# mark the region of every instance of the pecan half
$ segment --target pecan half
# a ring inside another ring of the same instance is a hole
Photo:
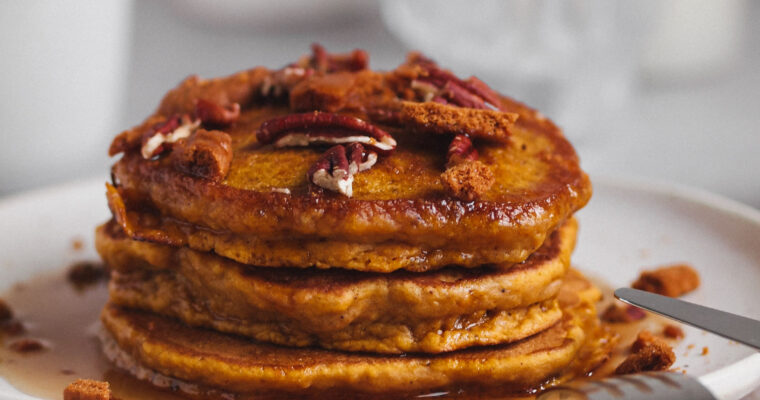
[[[415,68],[415,72],[412,76],[411,88],[416,90],[422,94],[422,101],[429,101],[434,97],[438,96],[446,98],[449,102],[458,106],[481,109],[504,110],[499,95],[478,78],[473,76],[464,81],[451,72],[440,68],[435,62],[415,52],[408,59],[407,64]]]
[[[195,116],[200,119],[203,125],[209,127],[221,127],[230,125],[237,121],[240,116],[241,109],[239,103],[234,103],[228,107],[223,107],[213,102],[203,99],[198,99],[195,109]]]
[[[352,143],[347,146],[337,145],[327,150],[312,166],[307,173],[308,180],[312,183],[323,188],[340,193],[348,197],[352,196],[353,176],[359,172],[364,171],[372,167],[377,162],[377,154],[373,152],[366,152],[363,146],[359,143]]]
[[[315,111],[310,113],[293,114],[268,120],[262,123],[256,134],[259,142],[263,144],[273,143],[276,147],[301,146],[308,146],[314,143],[345,144],[356,142],[368,147],[381,154],[388,154],[394,150],[397,144],[390,134],[379,128],[363,120],[349,116]]]
[[[224,179],[228,172],[232,158],[231,136],[223,131],[199,129],[186,140],[179,142],[171,155],[173,161],[176,168],[185,173],[218,182]]]
[[[168,149],[171,144],[188,137],[200,126],[200,120],[191,118],[187,113],[183,115],[176,115],[161,123],[155,125],[143,134],[142,141],[141,154],[146,159],[150,159],[162,153]]]

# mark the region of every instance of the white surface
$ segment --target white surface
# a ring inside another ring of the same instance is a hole
[[[686,300],[760,319],[758,283],[760,279],[760,212],[751,208],[711,194],[667,185],[657,185],[631,180],[598,179],[593,177],[595,193],[589,205],[579,213],[581,228],[574,264],[590,275],[602,279],[613,286],[627,286],[638,274],[640,268],[681,261],[689,262],[699,270],[703,283],[697,291],[686,296]],[[64,265],[72,258],[71,241],[75,236],[84,239],[89,252],[75,257],[92,256],[91,244],[94,227],[109,216],[104,197],[104,180],[97,180],[46,189],[8,198],[0,202],[0,291],[43,270]],[[760,358],[749,348],[686,326],[686,337],[675,350],[678,358],[676,365],[693,375],[704,375],[720,389],[724,399],[733,399],[760,384]],[[21,399],[9,394],[7,384],[0,378],[0,399]],[[709,346],[709,356],[699,355],[703,346]],[[760,393],[756,392],[748,398],[760,400]],[[695,346],[691,351],[685,348],[690,344]],[[45,251],[39,251],[42,242]]]
[[[105,168],[107,160],[105,152],[110,138],[121,126],[121,112],[125,98],[127,62],[131,24],[131,2],[126,0],[114,1],[86,0],[27,0],[0,2],[0,69],[0,136],[3,145],[0,150],[0,192],[51,183]]]

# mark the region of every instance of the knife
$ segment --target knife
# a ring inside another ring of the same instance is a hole
[[[615,297],[624,302],[701,329],[711,332],[728,339],[742,343],[760,351],[760,321],[681,300],[630,288],[620,288],[614,291]]]

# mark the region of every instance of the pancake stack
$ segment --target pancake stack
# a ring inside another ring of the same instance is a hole
[[[102,313],[104,354],[117,365],[142,379],[190,393],[230,393],[242,398],[268,393],[312,394],[327,391],[362,393],[415,393],[487,386],[499,388],[500,393],[528,393],[587,372],[605,356],[606,337],[598,324],[594,305],[601,293],[569,265],[578,226],[572,215],[588,201],[592,190],[574,151],[556,126],[532,109],[494,92],[475,77],[463,80],[417,53],[393,71],[369,71],[365,51],[332,55],[316,44],[312,53],[280,70],[257,68],[210,81],[191,76],[166,95],[155,113],[140,125],[115,137],[109,153],[122,155],[113,167],[106,194],[114,218],[97,229],[96,247],[111,270],[110,299]]]

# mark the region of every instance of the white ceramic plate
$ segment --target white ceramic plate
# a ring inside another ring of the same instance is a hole
[[[594,178],[595,192],[592,201],[579,214],[581,232],[573,263],[590,275],[601,279],[613,286],[628,286],[642,268],[683,261],[690,263],[700,272],[703,283],[697,291],[687,296],[687,300],[760,319],[760,211],[711,194],[672,185],[655,184],[625,179]],[[0,291],[41,271],[66,265],[67,261],[95,255],[91,253],[72,253],[71,241],[75,236],[91,243],[93,228],[109,216],[105,202],[103,181],[88,181],[27,193],[0,201]],[[709,381],[722,399],[738,399],[760,385],[760,356],[749,348],[691,328],[686,328],[686,338],[675,348],[678,359],[675,366]],[[16,391],[0,378],[0,399],[31,399]],[[747,398],[760,400],[760,392],[756,391]],[[709,355],[701,356],[701,348],[709,347]]]

